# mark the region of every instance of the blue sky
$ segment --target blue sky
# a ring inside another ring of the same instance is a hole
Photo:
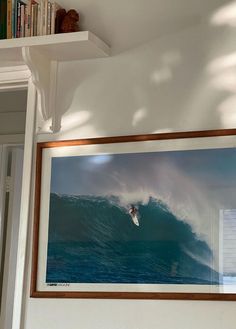
[[[132,190],[138,186],[146,189],[155,187],[158,191],[158,183],[160,174],[163,170],[163,167],[170,168],[183,174],[193,180],[206,186],[232,185],[236,185],[236,149],[230,149],[220,149],[204,150],[145,153],[122,154],[108,155],[67,157],[53,158],[52,163],[51,191],[62,194],[71,194],[75,195],[86,194],[110,194],[110,191],[117,191],[117,193],[122,193],[122,186],[126,185],[126,188]]]

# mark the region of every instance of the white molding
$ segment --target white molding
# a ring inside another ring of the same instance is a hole
[[[46,109],[48,108],[47,100],[49,91],[50,65],[50,61],[43,55],[39,52],[33,48],[29,47],[22,47],[22,54],[24,61],[30,69],[32,76],[32,81],[36,87],[38,92],[39,102],[39,108],[41,113],[44,120],[47,120],[49,117]]]
[[[42,116],[45,121],[52,118],[52,125],[51,129],[54,133],[60,130],[60,119],[57,118],[56,113],[56,97],[57,85],[58,61],[52,61],[38,50],[31,47],[22,47],[22,55],[32,74],[32,80],[35,85],[37,89],[39,106],[38,107],[40,111]]]
[[[31,193],[31,188],[32,166],[33,155],[35,136],[35,127],[37,102],[36,91],[35,85],[33,83],[30,77],[28,88],[27,113],[26,118],[26,130],[25,134],[24,155],[23,169],[22,188],[21,192],[22,194],[22,198],[20,214],[20,220],[19,233],[18,248],[16,269],[17,273],[15,285],[15,291],[13,313],[13,318],[12,329],[20,329],[23,310],[25,267],[26,263],[27,241],[28,234],[29,212]]]
[[[90,31],[81,31],[69,33],[48,35],[42,36],[29,37],[0,40],[0,61],[3,62],[8,61],[22,62],[22,55],[21,51],[22,47],[29,47],[44,52],[45,55],[52,60],[64,61],[79,60],[84,59],[105,57],[110,55],[110,49],[108,45]]]
[[[19,221],[21,198],[22,175],[23,159],[23,148],[16,147],[9,150],[12,158],[11,163],[11,169],[10,176],[5,177],[9,179],[9,199],[7,220],[5,249],[4,264],[3,287],[2,291],[1,318],[1,328],[12,328],[12,318],[14,295],[15,289],[16,267],[17,245],[18,239]]]
[[[4,219],[5,207],[5,178],[7,175],[7,151],[5,146],[1,145],[0,146],[0,261],[2,261],[2,257],[3,239]],[[1,325],[3,314],[2,316],[2,311],[0,314],[0,323]],[[0,299],[0,304],[1,302],[1,297]]]
[[[0,67],[0,91],[14,90],[19,89],[26,89],[28,85],[28,81],[30,77],[31,73],[26,65],[22,65],[20,66],[4,67]]]
[[[61,118],[60,114],[56,111],[57,107],[56,106],[57,95],[58,77],[58,61],[52,61],[51,63],[50,80],[50,84],[49,91],[50,89],[49,107],[52,111],[51,115],[52,119],[52,124],[50,128],[52,132],[56,132],[60,131],[61,127]]]
[[[31,74],[27,66],[23,65],[24,66],[4,67],[0,67],[0,89],[7,91],[13,89],[28,88],[28,93],[26,117],[26,128],[25,139],[23,134],[9,135],[0,135],[0,144],[9,144],[7,145],[22,144],[25,140],[24,149],[24,164],[23,171],[22,194],[24,197],[24,202],[21,202],[19,234],[16,269],[17,275],[15,285],[15,290],[12,325],[11,329],[20,329],[23,310],[23,294],[25,273],[26,251],[27,245],[28,211],[30,202],[31,182],[32,158],[34,141],[35,128],[36,106],[37,99],[36,90],[31,78]]]
[[[23,310],[23,301],[24,285],[27,241],[28,231],[28,219],[31,191],[31,179],[32,161],[35,132],[36,105],[37,99],[35,86],[32,81],[31,74],[27,66],[22,66],[0,68],[0,89],[6,90],[18,89],[23,87],[28,89],[28,93],[26,117],[26,126],[25,139],[23,134],[9,135],[0,135],[0,144],[10,145],[13,144],[24,143],[24,158],[23,173],[22,188],[23,202],[21,202],[19,234],[16,269],[17,275],[15,285],[15,291],[13,312],[12,329],[20,329]]]

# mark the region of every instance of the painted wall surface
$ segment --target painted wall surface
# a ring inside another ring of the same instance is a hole
[[[27,96],[27,91],[23,90],[18,91],[9,91],[0,93],[0,135],[15,134],[23,134],[25,130],[25,118],[26,114]]]
[[[136,48],[130,49],[105,59],[61,64],[58,95],[58,111],[62,116],[62,131],[55,135],[47,134],[50,123],[43,124],[39,118],[38,125],[44,134],[39,134],[38,141],[104,136],[136,134],[171,131],[198,130],[236,127],[235,107],[236,103],[235,91],[236,81],[236,48],[235,29],[227,27],[214,27],[204,23],[177,34],[160,39],[154,39]],[[30,266],[29,264],[26,281],[28,290],[25,302],[25,310],[24,329],[111,329],[173,329],[198,328],[231,329],[235,328],[236,312],[236,304],[231,302],[176,301],[106,300],[95,300],[33,299],[29,298]]]

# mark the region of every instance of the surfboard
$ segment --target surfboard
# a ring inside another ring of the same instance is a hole
[[[131,216],[132,220],[135,225],[139,226],[139,223],[138,218],[136,214],[132,215],[131,213]]]
[[[139,226],[139,223],[137,214],[137,210],[136,208],[134,213],[132,210],[132,207],[129,211],[130,216],[132,220],[135,225]]]

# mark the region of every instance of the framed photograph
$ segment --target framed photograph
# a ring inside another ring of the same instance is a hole
[[[31,297],[92,298],[180,299],[217,300],[236,300],[236,129],[219,130],[112,137],[38,143],[37,148],[37,156],[34,233]]]

